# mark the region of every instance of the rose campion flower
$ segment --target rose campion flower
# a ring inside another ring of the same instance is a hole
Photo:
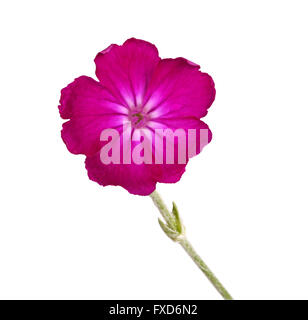
[[[142,195],[149,195],[155,190],[157,182],[166,183],[174,183],[180,180],[189,158],[201,151],[203,145],[197,141],[201,129],[208,129],[208,143],[211,139],[211,133],[207,125],[199,119],[205,116],[215,97],[215,89],[213,79],[207,74],[201,72],[199,66],[183,58],[169,59],[161,59],[155,46],[148,42],[132,38],[120,46],[113,44],[98,54],[95,59],[97,81],[87,76],[82,76],[76,79],[61,91],[61,96],[59,109],[61,117],[70,120],[63,124],[62,137],[69,151],[75,154],[83,154],[87,157],[85,162],[89,178],[104,186],[110,185],[121,186],[133,194]],[[167,128],[173,131],[180,129],[186,133],[185,143],[188,139],[190,129],[195,129],[197,133],[196,152],[192,155],[187,153],[186,161],[179,161],[178,150],[182,141],[174,138],[174,163],[166,162],[166,150],[168,146],[162,136],[163,145],[162,164],[154,161],[155,152],[159,153],[157,146],[153,145],[152,152],[153,162],[136,163],[132,161],[125,164],[124,158],[131,157],[135,147],[139,144],[138,139],[140,135],[152,145],[155,130]],[[101,161],[101,149],[110,142],[102,138],[102,132],[106,129],[114,129],[119,132],[120,162],[106,164]],[[124,124],[130,124],[131,133],[125,134],[125,128]],[[130,138],[132,144],[128,147],[127,143]]]
[[[205,116],[215,97],[215,89],[213,79],[207,74],[201,72],[199,66],[183,58],[169,59],[161,59],[155,46],[148,42],[131,38],[120,46],[112,44],[95,57],[97,81],[84,75],[76,79],[61,91],[59,110],[62,118],[69,120],[63,124],[62,137],[69,151],[75,154],[83,154],[87,157],[85,162],[89,178],[104,186],[110,185],[123,187],[131,193],[144,196],[149,195],[160,212],[162,219],[158,219],[159,225],[167,236],[183,248],[224,299],[231,300],[231,296],[218,279],[196,252],[187,238],[184,226],[175,202],[170,211],[156,190],[156,183],[174,183],[179,181],[184,172],[189,159],[199,153],[205,145],[211,141],[212,134],[207,125],[199,119]]]

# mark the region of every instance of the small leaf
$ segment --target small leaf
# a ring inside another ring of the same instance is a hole
[[[173,206],[172,213],[174,218],[177,231],[181,234],[183,231],[182,224],[179,214],[178,209],[175,203],[176,202],[173,202]]]
[[[173,230],[169,227],[159,218],[158,217],[158,221],[162,229],[168,237],[172,239],[174,242],[177,239],[179,235],[178,232],[177,232]]]

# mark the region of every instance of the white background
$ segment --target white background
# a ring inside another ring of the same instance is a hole
[[[158,213],[148,197],[133,196],[119,187],[101,187],[87,178],[83,156],[70,155],[60,137],[61,121],[57,108],[61,88],[80,75],[94,76],[94,56],[112,43],[121,43],[132,36],[153,42],[159,49],[161,57],[184,57],[201,65],[202,69],[213,76],[217,90],[217,97],[205,120],[213,131],[214,139],[198,157],[191,160],[181,181],[174,185],[157,185],[169,205],[173,199],[177,202],[191,242],[236,299],[307,299],[308,271],[308,206],[307,201],[308,161],[307,140],[308,136],[307,45],[307,1],[203,1],[55,1],[2,1],[0,7],[1,48],[0,52],[1,102],[0,131],[1,135],[0,268],[0,299],[220,299],[218,294],[180,247],[166,237],[157,224]]]

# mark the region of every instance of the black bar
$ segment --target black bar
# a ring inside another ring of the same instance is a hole
[[[45,319],[46,317],[55,319],[62,318],[70,318],[75,317],[87,319],[124,319],[188,319],[219,319],[232,316],[238,318],[249,319],[257,317],[261,319],[272,317],[276,319],[278,315],[282,315],[288,319],[306,318],[307,301],[268,301],[247,301],[236,300],[232,301],[184,300],[70,300],[1,300],[0,305],[1,315],[8,314],[9,318],[18,317],[29,317],[32,319]],[[297,313],[302,315],[296,318]]]

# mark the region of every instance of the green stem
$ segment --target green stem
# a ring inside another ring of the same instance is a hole
[[[192,259],[195,263],[206,276],[213,285],[225,300],[232,300],[231,296],[221,283],[214,274],[205,263],[202,259],[196,252],[190,243],[186,238],[183,238],[183,240],[180,240],[179,243]]]
[[[150,196],[152,199],[155,205],[158,209],[160,212],[162,216],[166,222],[170,220],[171,218],[171,214],[170,214],[168,209],[166,205],[158,192],[155,190]]]
[[[217,290],[225,300],[232,300],[232,297],[201,258],[196,252],[190,243],[187,239],[185,233],[185,228],[182,223],[179,216],[178,211],[174,203],[173,205],[173,209],[171,213],[169,211],[158,192],[154,191],[150,196],[161,214],[166,223],[165,225],[159,218],[160,225],[165,233],[169,237],[174,241],[179,243],[195,263]]]

